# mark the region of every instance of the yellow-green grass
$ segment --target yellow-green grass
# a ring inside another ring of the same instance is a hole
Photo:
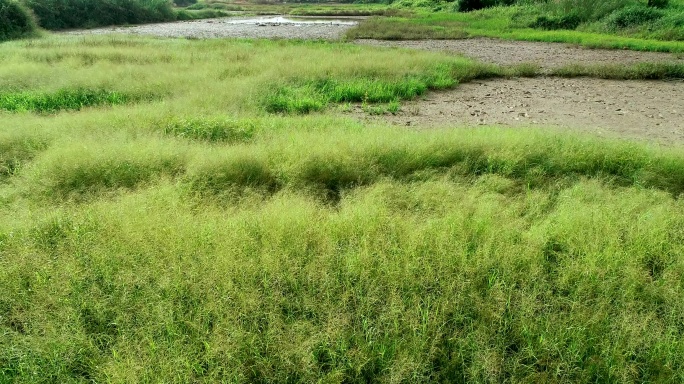
[[[268,41],[170,40],[107,36],[79,38],[59,37],[0,45],[0,84],[18,91],[43,93],[73,87],[98,87],[124,92],[153,92],[161,98],[47,113],[0,111],[0,382],[581,382],[678,382],[684,379],[683,305],[684,247],[684,157],[679,149],[529,130],[467,129],[416,131],[361,123],[323,111],[307,115],[268,114],[262,104],[274,86],[373,78],[391,83],[449,72],[456,81],[466,74],[504,71],[440,54],[323,43]]]

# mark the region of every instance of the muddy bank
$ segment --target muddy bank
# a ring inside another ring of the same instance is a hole
[[[668,144],[684,144],[684,81],[619,81],[583,78],[567,79],[541,77],[534,78],[480,81],[464,84],[453,90],[431,93],[418,100],[403,103],[400,111],[396,115],[368,116],[357,105],[351,114],[362,120],[387,121],[396,125],[425,128],[494,125],[512,127],[556,127],[604,136],[633,138]]]
[[[625,50],[588,49],[559,43],[546,43],[519,41],[511,41],[486,38],[475,38],[460,40],[431,40],[407,41],[356,40],[354,43],[373,46],[406,48],[437,51],[444,51],[464,55],[485,62],[503,65],[512,65],[524,63],[536,63],[544,70],[549,70],[571,64],[600,64],[632,64],[646,62],[675,62],[684,63],[684,57],[668,53],[648,52],[641,52]]]
[[[63,32],[67,34],[78,35],[118,33],[124,34],[147,35],[162,37],[207,38],[267,38],[336,40],[341,38],[345,31],[354,26],[360,18],[315,18],[275,16],[271,17],[260,17],[238,18],[234,17],[163,23],[122,27],[111,27]]]

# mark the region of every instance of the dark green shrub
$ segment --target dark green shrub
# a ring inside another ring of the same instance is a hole
[[[194,4],[197,4],[197,0],[173,0],[174,5],[181,7],[185,7],[190,6]]]
[[[467,12],[486,8],[491,7],[503,5],[511,5],[516,1],[512,0],[458,0],[458,10],[461,12]]]
[[[617,10],[608,16],[607,21],[607,25],[612,28],[617,29],[625,28],[640,25],[659,19],[663,16],[663,12],[657,9],[640,5],[636,6],[631,6]]]
[[[581,22],[581,20],[579,16],[575,14],[570,14],[557,17],[551,17],[541,16],[537,17],[536,21],[529,26],[537,29],[552,30],[559,30],[563,29],[568,30],[573,30],[577,28]]]
[[[0,41],[2,41],[24,37],[34,34],[36,30],[36,26],[29,12],[20,4],[13,0],[0,0]]]
[[[634,0],[556,0],[546,2],[545,6],[547,14],[559,16],[566,15],[577,15],[581,22],[596,21],[602,19],[614,12],[634,4]]]
[[[648,0],[647,6],[648,5],[649,7],[660,8],[665,8],[668,6],[669,2],[669,0]]]
[[[171,2],[167,0],[42,0],[26,0],[27,5],[37,17],[40,25],[44,28],[54,30],[74,28],[82,28],[111,25],[134,24],[175,20],[176,16],[172,8]]]

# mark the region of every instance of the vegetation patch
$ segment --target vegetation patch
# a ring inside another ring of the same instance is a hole
[[[230,198],[238,196],[248,190],[252,190],[264,193],[273,193],[279,188],[280,183],[264,152],[259,151],[255,152],[248,151],[243,148],[229,153],[218,154],[211,157],[203,157],[201,161],[195,162],[188,171],[185,179],[190,191],[204,198]]]
[[[36,135],[4,133],[6,134],[0,134],[0,180],[7,177],[14,175],[34,157],[48,146],[48,141],[46,138]]]
[[[0,109],[15,112],[22,112],[27,111],[45,113],[52,113],[64,110],[79,110],[85,107],[98,106],[106,105],[110,106],[135,102],[143,100],[150,100],[156,97],[150,94],[138,94],[100,89],[78,88],[65,88],[51,93],[44,93],[31,91],[17,92],[8,92],[0,93]]]
[[[176,16],[169,1],[163,0],[90,0],[86,1],[76,0],[25,0],[25,4],[37,17],[41,27],[52,30],[76,28],[88,28],[111,25],[136,24],[175,20]]]
[[[534,28],[549,30],[558,30],[562,29],[573,30],[577,28],[581,22],[581,19],[575,14],[570,14],[557,17],[553,17],[541,16],[537,17],[536,21],[530,25],[533,29]]]
[[[596,66],[579,64],[566,66],[554,69],[550,74],[555,76],[566,77],[578,77],[582,76],[609,79],[622,80],[653,80],[676,79],[684,79],[684,64],[674,63],[641,63],[632,65],[604,65]]]
[[[638,6],[632,6],[616,10],[607,17],[606,21],[609,27],[616,29],[620,29],[637,26],[657,20],[664,16],[664,11],[650,7]]]
[[[234,119],[217,117],[215,118],[203,118],[196,117],[192,118],[175,118],[161,124],[163,134],[196,140],[212,142],[224,142],[231,143],[248,141],[253,137],[255,130],[255,125],[252,121],[245,119]]]
[[[197,40],[55,35],[38,40],[0,45],[0,82],[18,89],[94,89],[106,83],[129,95],[148,88],[170,95],[162,101],[52,115],[2,112],[0,155],[0,382],[243,382],[247,383],[372,382],[679,382],[684,373],[682,277],[684,273],[684,155],[675,142],[671,148],[533,129],[405,129],[349,119],[331,111],[305,115],[267,115],[263,109],[267,95],[281,88],[324,104],[359,99],[389,100],[479,77],[537,73],[533,65],[508,68],[479,64],[447,54],[401,49],[379,49],[339,43],[220,39]],[[161,60],[104,60],[134,53]],[[67,52],[64,60],[34,60]],[[542,31],[527,29],[528,33],[576,33],[580,31]],[[252,70],[223,78],[248,64]],[[97,57],[88,64],[81,57]]]
[[[0,42],[13,39],[33,36],[37,33],[36,29],[37,27],[29,11],[19,2],[15,0],[0,0]]]
[[[488,7],[470,12],[445,12],[453,9],[453,3],[426,4],[414,2],[406,6],[413,10],[413,14],[394,18],[374,18],[363,21],[345,33],[348,39],[358,39],[362,38],[391,40],[434,39],[453,39],[479,36],[520,40],[570,43],[595,48],[643,50],[647,51],[684,52],[682,40],[684,29],[682,14],[684,10],[681,5],[671,5],[665,8],[647,7],[637,2],[624,0],[609,1],[597,3],[586,0],[565,0],[541,3],[518,2],[505,6]]]
[[[426,69],[422,75],[409,75],[396,79],[368,78],[360,76],[355,78],[347,79],[326,78],[309,81],[299,85],[285,85],[268,94],[264,103],[264,108],[270,113],[306,113],[322,110],[329,103],[345,103],[352,102],[375,103],[396,103],[401,100],[410,100],[425,93],[429,90],[434,90],[451,88],[460,82],[480,78],[487,78],[511,75],[522,74],[529,69],[525,66],[504,69],[493,65],[480,64],[464,60],[445,63]]]
[[[39,158],[35,159],[30,169],[26,169],[25,176],[29,191],[43,197],[63,200],[89,198],[103,193],[134,189],[140,185],[165,176],[177,175],[183,171],[186,163],[184,151],[174,151],[166,146],[160,141],[149,140],[148,142],[136,142],[122,146],[104,145],[100,143],[89,143],[85,145],[67,145],[44,152]]]

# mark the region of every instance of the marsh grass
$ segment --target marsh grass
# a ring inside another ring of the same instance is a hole
[[[61,36],[32,41],[8,42],[0,46],[0,82],[4,88],[36,93],[115,84],[120,92],[156,91],[164,100],[50,114],[0,111],[0,382],[489,382],[679,382],[684,376],[682,277],[684,273],[684,159],[680,149],[532,130],[472,129],[415,131],[358,122],[325,112],[301,116],[267,114],[262,102],[275,85],[322,94],[322,100],[358,98],[358,87],[377,87],[377,94],[410,95],[407,78],[427,84],[530,71],[487,66],[437,53],[359,47],[345,44],[276,41],[148,39],[114,36],[72,38]]]
[[[185,138],[211,142],[227,142],[229,143],[249,141],[254,135],[255,125],[252,121],[245,119],[233,119],[226,117],[192,117],[188,118],[172,118],[159,124],[163,133],[169,135]]]

